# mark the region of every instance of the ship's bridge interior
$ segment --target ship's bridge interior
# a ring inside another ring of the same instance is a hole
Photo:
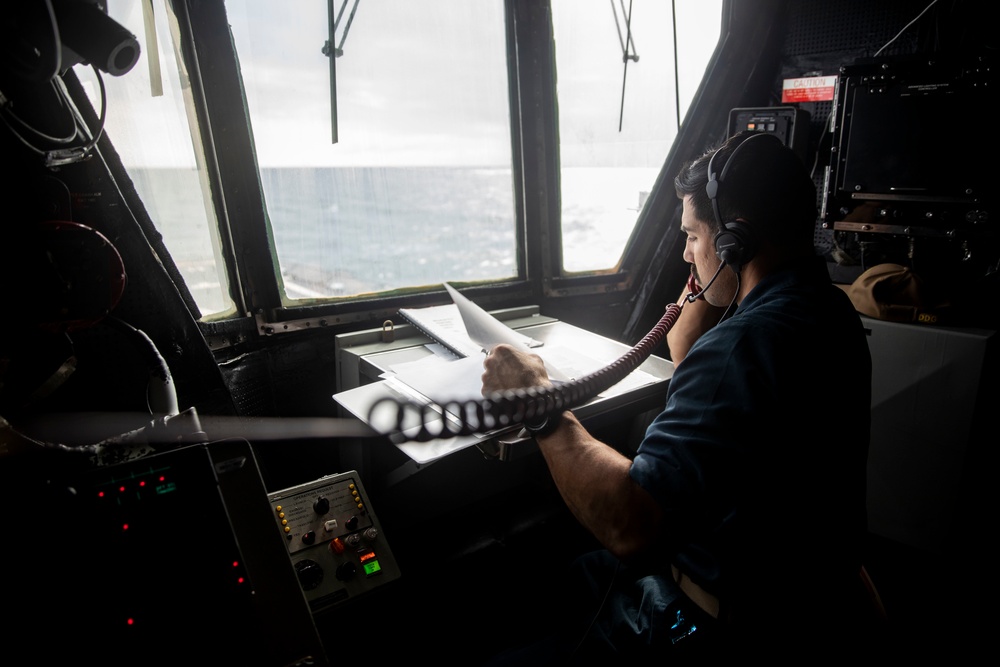
[[[542,632],[549,621],[546,600],[574,556],[599,546],[566,509],[536,445],[513,417],[441,417],[441,404],[414,410],[434,384],[477,406],[481,397],[452,371],[482,350],[456,352],[445,336],[464,308],[554,351],[587,384],[570,405],[592,433],[628,455],[663,404],[674,363],[657,329],[690,278],[673,179],[683,164],[742,129],[774,133],[809,165],[818,192],[814,242],[834,282],[848,288],[875,266],[897,264],[919,278],[922,293],[889,313],[863,313],[874,362],[866,569],[887,613],[886,649],[896,656],[938,645],[962,652],[992,626],[977,610],[993,588],[993,467],[999,250],[993,181],[996,31],[987,5],[969,0],[634,0],[295,0],[40,0],[6,4],[0,24],[1,288],[0,367],[0,480],[9,510],[1,562],[10,665],[37,651],[30,664],[62,664],[85,655],[106,664],[159,664],[199,656],[216,664],[324,665],[419,653],[441,664],[471,664]],[[775,428],[836,429],[839,396],[821,395],[812,414],[794,414]],[[598,369],[622,370],[610,385]]]

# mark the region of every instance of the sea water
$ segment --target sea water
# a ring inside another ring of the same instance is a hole
[[[445,282],[502,280],[517,276],[517,231],[511,169],[496,168],[316,168],[261,168],[261,183],[281,281],[288,300],[303,300],[350,296]],[[569,272],[612,268],[619,259],[657,172],[649,169],[562,169],[561,182],[563,269]],[[225,273],[217,260],[218,243],[208,220],[215,220],[211,199],[202,195],[202,180],[194,169],[132,169],[130,173],[152,219],[189,289],[205,314],[225,309]],[[247,222],[231,213],[230,222],[234,229]],[[526,182],[525,189],[539,187]]]

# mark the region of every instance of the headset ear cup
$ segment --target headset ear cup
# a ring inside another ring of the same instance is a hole
[[[719,259],[729,266],[739,269],[753,258],[756,251],[756,246],[753,233],[749,226],[744,221],[734,221],[725,224],[724,228],[716,236],[714,240],[716,252]]]

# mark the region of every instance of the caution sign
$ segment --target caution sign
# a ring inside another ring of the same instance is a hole
[[[838,76],[822,76],[820,77],[811,77],[787,79],[783,80],[782,103],[794,103],[809,102],[830,101],[834,99]]]

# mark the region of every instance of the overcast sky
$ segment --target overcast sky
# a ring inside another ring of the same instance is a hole
[[[493,164],[509,159],[505,46],[502,30],[482,30],[481,25],[503,25],[502,3],[477,0],[417,2],[410,0],[361,0],[337,64],[340,143],[332,145],[328,60],[321,52],[327,36],[327,3],[322,0],[243,0],[226,5],[242,63],[260,164],[333,165],[374,163],[417,164],[432,155],[438,162]],[[565,142],[604,142],[586,133],[607,132],[607,141],[628,143],[675,130],[670,3],[664,0],[617,1],[621,32],[625,29],[621,5],[632,10],[633,41],[640,60],[629,64],[622,132],[618,128],[623,61],[611,0],[553,0],[558,58],[587,64],[560,74],[559,102]],[[158,28],[155,50],[145,34],[141,2],[110,2],[110,14],[137,35],[144,51],[134,70],[121,77],[104,76],[108,92],[108,131],[128,161],[144,166],[194,164],[191,138],[181,119],[186,118],[173,49],[161,0],[151,2]],[[720,0],[677,0],[682,117],[718,39]],[[163,97],[153,97],[150,75],[157,65],[163,71]],[[340,41],[353,2],[349,4],[336,39]],[[83,84],[93,91],[92,77],[82,70]],[[126,111],[142,121],[136,127],[122,115]],[[596,23],[602,32],[599,37],[586,30]],[[649,112],[668,107],[671,116]],[[661,129],[650,125],[655,122],[674,126]]]

